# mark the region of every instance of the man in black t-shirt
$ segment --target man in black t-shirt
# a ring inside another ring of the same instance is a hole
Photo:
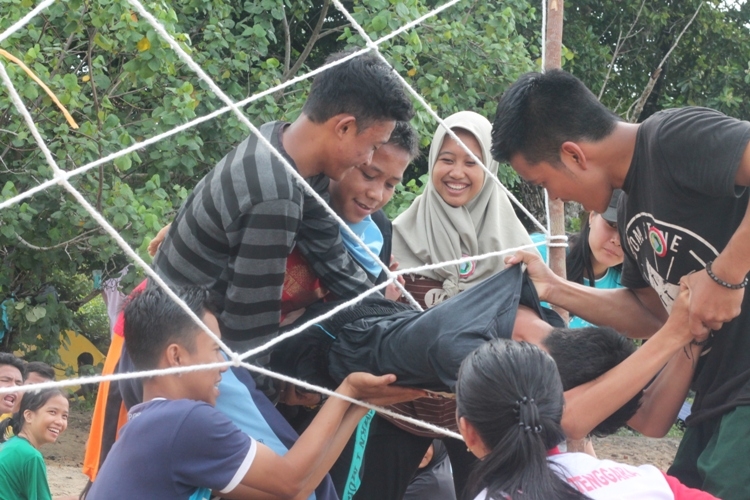
[[[659,112],[640,124],[625,123],[604,107],[579,80],[560,70],[543,74],[531,73],[523,76],[501,97],[493,129],[493,158],[510,163],[523,179],[548,189],[550,197],[581,202],[587,210],[604,211],[613,190],[620,188],[628,195],[620,201],[618,223],[625,257],[622,280],[627,289],[602,291],[566,282],[532,264],[532,256],[517,255],[510,262],[526,261],[540,271],[534,278],[540,297],[596,324],[609,325],[633,337],[649,337],[668,316],[682,280],[690,291],[689,326],[695,338],[692,350],[703,350],[693,380],[696,397],[686,433],[670,473],[689,486],[702,488],[725,500],[750,498],[750,478],[745,450],[750,443],[750,310],[744,291],[750,266],[750,217],[746,217],[750,179],[750,124],[704,108],[684,108]],[[673,393],[682,394],[687,388],[676,383]]]

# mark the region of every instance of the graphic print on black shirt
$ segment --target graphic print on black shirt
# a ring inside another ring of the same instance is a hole
[[[650,213],[640,212],[628,220],[625,231],[628,245],[633,253],[645,258],[638,259],[638,265],[642,276],[646,277],[649,284],[658,294],[664,307],[670,312],[675,299],[679,291],[679,282],[682,277],[699,268],[705,268],[706,263],[716,258],[719,253],[716,248],[698,234],[683,227],[656,219]],[[653,249],[653,252],[646,251],[641,254],[641,247],[645,245]]]

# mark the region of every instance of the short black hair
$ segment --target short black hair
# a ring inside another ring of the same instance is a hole
[[[543,342],[544,346],[555,361],[561,378],[564,390],[566,391],[595,379],[599,377],[622,362],[636,350],[634,343],[610,327],[587,327],[575,329],[555,328]],[[635,414],[640,406],[643,393],[642,388],[634,397],[609,417],[594,428],[591,434],[602,437],[612,434],[624,426]]]
[[[153,369],[157,367],[159,359],[167,345],[176,342],[192,352],[195,347],[195,339],[201,329],[179,305],[171,299],[163,289],[150,283],[146,289],[129,300],[124,309],[124,334],[126,349],[136,369],[141,370]],[[207,313],[217,314],[216,302],[207,288],[198,286],[189,286],[174,291],[200,319]]]
[[[10,353],[0,352],[0,365],[9,365],[17,368],[20,372],[23,378],[25,379],[25,366],[23,360]]]
[[[54,368],[46,363],[39,361],[28,362],[25,366],[25,373],[22,375],[25,382],[30,373],[36,373],[40,374],[43,378],[54,381],[56,377],[55,378],[55,373]]]
[[[409,122],[403,121],[398,121],[387,143],[395,146],[408,152],[410,159],[413,160],[419,156],[420,152],[419,137],[417,131]]]
[[[395,70],[381,60],[376,54],[369,52],[327,69],[314,78],[308,98],[301,111],[314,123],[322,123],[339,114],[351,114],[356,118],[358,134],[377,121],[408,121],[414,116],[414,109],[404,87],[397,77]],[[326,58],[326,64],[336,61],[352,53],[351,50],[336,53]]]
[[[16,436],[21,432],[24,426],[25,422],[24,414],[26,410],[36,412],[46,404],[52,397],[61,396],[67,400],[67,396],[60,387],[56,387],[34,391],[28,391],[22,394],[20,403],[19,410],[10,417],[0,422],[0,443],[6,442],[7,428],[10,427]]]
[[[621,119],[601,104],[594,94],[577,78],[562,70],[551,70],[543,74],[534,72],[524,74],[504,93],[499,102],[493,124],[491,154],[497,162],[508,162],[514,154],[521,153],[531,164],[546,161],[558,166],[560,159],[560,146],[567,141],[598,141],[609,135]]]

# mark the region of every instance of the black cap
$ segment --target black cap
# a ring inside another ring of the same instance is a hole
[[[616,223],[617,221],[617,207],[623,191],[619,189],[614,190],[608,207],[605,212],[600,215],[609,222]]]

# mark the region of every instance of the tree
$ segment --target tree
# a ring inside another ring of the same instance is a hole
[[[20,59],[47,84],[81,126],[76,130],[70,128],[48,96],[15,64],[2,61],[60,167],[68,171],[224,107],[125,0],[72,0],[54,4],[0,44],[1,48]],[[3,349],[17,349],[35,343],[43,346],[52,360],[60,329],[85,326],[74,313],[91,295],[91,275],[100,271],[104,279],[120,271],[128,261],[119,249],[65,190],[54,186],[0,213],[0,298],[7,307],[11,329],[2,342]],[[256,0],[248,3],[234,0],[156,0],[145,5],[231,98],[240,100],[320,66],[330,53],[349,47],[362,47],[366,44],[328,0]],[[394,67],[444,116],[460,109],[484,110],[490,117],[496,96],[521,73],[534,67],[525,40],[517,31],[535,22],[535,11],[523,0],[511,0],[490,5],[477,1],[462,3],[381,45]],[[229,113],[132,152],[72,179],[73,184],[145,259],[145,246],[161,226],[170,221],[196,182],[229,150],[248,134],[233,114]],[[0,187],[5,200],[50,178],[51,172],[27,127],[8,99],[0,96]],[[429,11],[437,3],[432,0],[349,2],[345,3],[374,39]],[[293,119],[298,115],[310,83],[308,79],[250,103],[244,110],[256,125],[274,119]],[[32,8],[32,0],[10,0],[4,4],[0,33]],[[436,125],[423,108],[415,120],[426,146]],[[134,270],[123,280],[127,287],[142,276]]]
[[[603,103],[630,121],[640,122],[661,109],[683,106],[707,106],[742,119],[750,119],[750,102],[747,91],[750,80],[750,7],[747,3],[697,0],[650,2],[642,0],[596,2],[584,1],[566,6],[565,43],[572,53],[566,68],[578,76],[597,94],[604,89],[600,97]],[[653,90],[647,97],[640,113],[633,113],[635,105],[653,75],[654,80]],[[667,57],[659,71],[660,62]]]

